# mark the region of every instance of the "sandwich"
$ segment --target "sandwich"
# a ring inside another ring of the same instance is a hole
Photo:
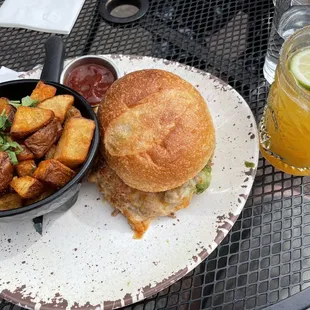
[[[163,70],[149,69],[132,72],[117,80],[109,89],[99,107],[97,115],[99,123],[101,136],[100,157],[90,176],[90,181],[97,183],[100,191],[108,202],[126,217],[137,238],[142,237],[153,219],[162,216],[173,216],[176,211],[188,206],[194,194],[200,194],[209,186],[211,178],[211,162],[215,147],[215,131],[211,115],[204,99],[196,88],[179,76]]]

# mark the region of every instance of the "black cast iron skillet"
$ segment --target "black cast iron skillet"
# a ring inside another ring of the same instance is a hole
[[[76,201],[78,193],[69,199],[66,198],[66,193],[75,186],[80,183],[90,168],[95,158],[95,156],[99,143],[99,133],[98,124],[95,113],[84,97],[82,96],[72,89],[59,83],[59,80],[63,65],[65,53],[65,47],[61,37],[53,36],[48,39],[45,44],[45,61],[40,80],[41,80],[48,84],[56,87],[57,91],[56,95],[67,94],[74,96],[74,106],[79,109],[83,117],[91,119],[95,122],[96,126],[93,139],[90,148],[88,156],[86,160],[79,171],[73,179],[63,187],[50,196],[36,203],[16,209],[4,211],[0,211],[0,222],[5,216],[7,221],[7,217],[17,217],[23,214],[22,219],[27,219],[27,214],[29,214],[30,219],[34,219],[37,216],[41,216],[51,211],[51,205],[56,199],[63,198],[63,203],[58,207],[71,207]],[[25,96],[29,96],[39,80],[31,79],[24,79],[0,83],[0,97],[5,97],[11,100],[19,100]]]

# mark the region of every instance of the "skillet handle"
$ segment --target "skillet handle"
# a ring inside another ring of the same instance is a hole
[[[63,69],[63,65],[65,56],[65,45],[62,39],[58,36],[49,37],[45,43],[45,57],[44,64],[41,75],[41,79],[45,81],[54,82],[59,83],[61,73]]]

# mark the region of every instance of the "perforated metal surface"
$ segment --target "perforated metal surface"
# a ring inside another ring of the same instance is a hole
[[[203,263],[181,280],[152,298],[127,308],[136,310],[145,309],[212,309],[219,310],[260,309],[284,299],[310,286],[310,178],[293,177],[274,170],[265,160],[261,159],[254,187],[242,214],[229,234],[222,243]],[[268,89],[262,71],[273,11],[272,0],[151,0],[149,10],[144,18],[133,24],[121,25],[112,25],[102,20],[97,13],[97,0],[87,0],[72,33],[65,39],[69,56],[79,55],[87,53],[118,53],[154,56],[177,61],[208,71],[226,81],[240,92],[250,105],[255,116],[259,118],[266,100]],[[29,31],[0,29],[0,64],[19,70],[26,70],[43,61],[43,42],[50,35]],[[14,306],[2,301],[0,310],[9,310]]]

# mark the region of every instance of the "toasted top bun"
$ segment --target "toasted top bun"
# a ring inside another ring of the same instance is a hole
[[[189,83],[176,75],[166,71],[149,69],[133,72],[119,79],[110,87],[98,109],[98,117],[102,140],[101,151],[109,165],[126,184],[141,191],[152,192],[165,191],[180,186],[199,173],[213,155],[215,144],[215,132],[211,116],[205,101],[198,91]]]

